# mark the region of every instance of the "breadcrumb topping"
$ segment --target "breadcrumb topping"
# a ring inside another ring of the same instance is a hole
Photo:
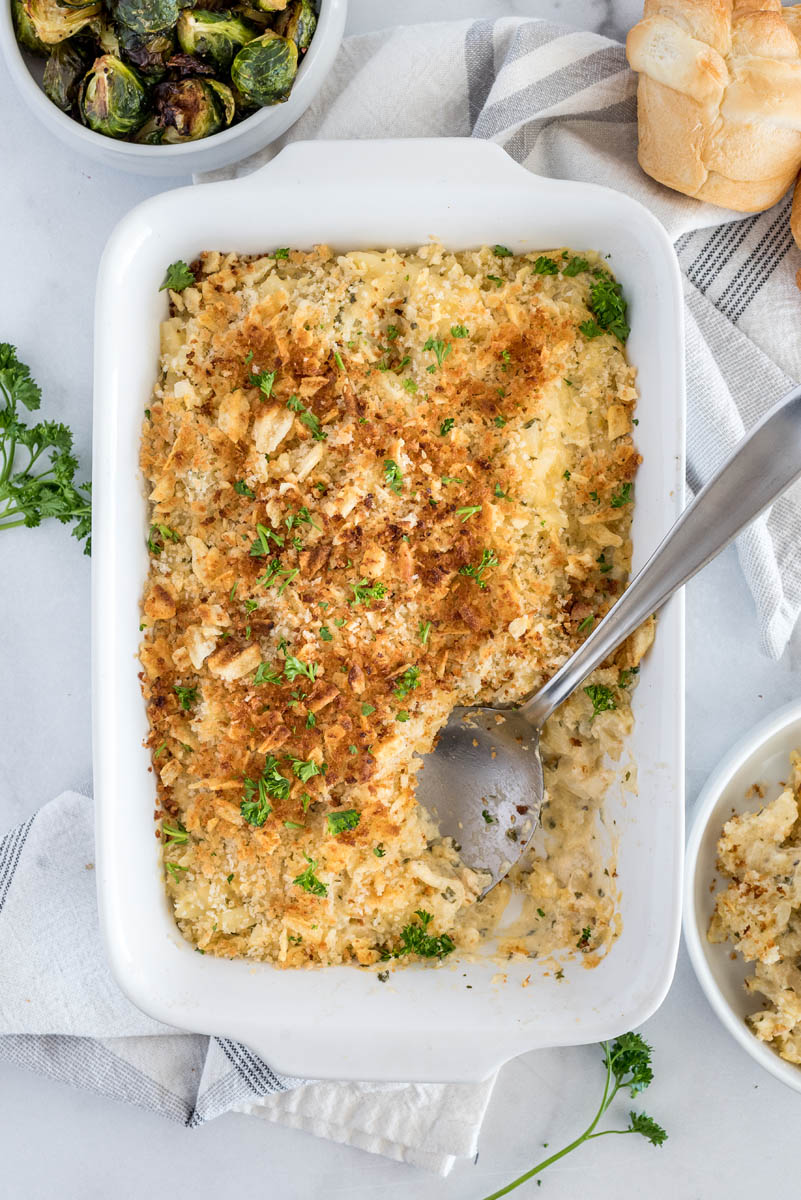
[[[628,577],[633,480],[639,460],[631,435],[635,380],[619,338],[588,323],[590,289],[604,266],[596,254],[561,251],[530,255],[499,254],[500,247],[453,253],[431,244],[415,252],[315,250],[255,258],[206,252],[193,266],[196,285],[170,294],[171,316],[163,325],[160,375],[144,421],[141,457],[151,508],[141,659],[169,894],[180,929],[204,952],[264,959],[285,966],[377,961],[425,935],[468,950],[489,929],[510,894],[507,886],[477,907],[483,881],[437,833],[414,799],[415,773],[454,704],[518,700],[548,679],[614,601]],[[549,796],[540,848],[515,874],[534,915],[505,952],[528,954],[575,944],[592,962],[615,936],[614,896],[598,814],[609,775],[602,762],[628,728],[630,676],[624,680],[618,659],[596,678],[615,698],[602,712],[580,691],[545,732]]]

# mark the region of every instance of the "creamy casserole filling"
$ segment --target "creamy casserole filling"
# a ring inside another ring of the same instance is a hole
[[[430,244],[416,251],[280,251],[257,259],[206,252],[193,266],[195,283],[170,295],[171,315],[162,328],[162,368],[144,421],[141,460],[151,502],[150,569],[143,603],[142,684],[148,709],[167,888],[181,932],[203,952],[263,959],[288,967],[447,954],[472,947],[495,926],[514,889],[525,899],[521,914],[501,945],[504,953],[534,955],[571,946],[596,963],[617,932],[613,847],[602,823],[602,802],[631,719],[628,695],[651,630],[644,629],[549,721],[543,741],[548,799],[535,849],[488,899],[476,904],[483,880],[436,831],[415,801],[415,774],[454,703],[513,701],[541,685],[577,646],[623,588],[629,567],[632,482],[639,459],[631,435],[635,388],[621,329],[597,298],[616,289],[598,254],[561,251],[515,255],[500,247],[454,253]]]

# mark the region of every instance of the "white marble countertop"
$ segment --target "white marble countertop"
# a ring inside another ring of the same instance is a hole
[[[370,1197],[383,1190],[414,1199],[484,1196],[539,1160],[543,1142],[560,1145],[584,1125],[602,1080],[598,1049],[587,1047],[529,1054],[507,1065],[501,1073],[484,1128],[478,1162],[460,1164],[447,1180],[247,1117],[228,1115],[195,1132],[0,1063],[0,1139],[4,1195],[36,1200],[140,1199],[148,1193],[179,1190],[199,1198],[257,1193],[286,1200],[335,1195]],[[656,1079],[646,1106],[669,1130],[670,1141],[658,1151],[639,1139],[609,1140],[578,1151],[543,1177],[543,1193],[557,1200],[614,1200],[643,1193],[653,1200],[740,1200],[760,1191],[787,1194],[786,1148],[801,1101],[752,1062],[717,1024],[683,955],[668,999],[644,1029],[655,1050]],[[103,170],[71,157],[22,107],[3,72],[0,76],[0,187],[4,277],[0,297],[0,338],[14,342],[42,385],[48,413],[72,424],[81,461],[90,463],[92,291],[99,252],[117,220],[141,198],[184,180],[153,182]],[[0,696],[5,726],[0,745],[0,833],[58,792],[90,778],[89,679],[89,564],[61,527],[4,534],[0,596]],[[687,589],[687,776],[689,810],[708,771],[743,731],[798,693],[798,674],[788,656],[778,665],[759,656],[751,600],[731,549]],[[620,37],[641,12],[635,0],[351,0],[349,34],[414,21],[521,13],[543,16]]]

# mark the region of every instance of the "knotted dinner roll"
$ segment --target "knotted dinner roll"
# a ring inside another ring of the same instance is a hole
[[[779,0],[645,0],[644,18],[629,32],[626,57],[638,76],[639,163],[648,175],[676,191],[732,209],[746,212],[762,210],[777,202],[792,184],[801,166],[801,4],[783,9]]]

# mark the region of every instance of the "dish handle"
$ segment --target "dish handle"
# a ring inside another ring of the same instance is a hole
[[[317,202],[325,205],[325,186],[344,176],[350,185],[357,185],[366,208],[370,205],[370,188],[377,185],[385,194],[387,181],[396,182],[399,188],[409,187],[409,164],[413,162],[415,179],[423,178],[432,186],[450,185],[459,189],[468,178],[474,185],[477,179],[489,190],[502,191],[514,180],[519,186],[521,175],[536,181],[538,187],[555,182],[533,174],[514,161],[500,145],[483,139],[466,138],[370,139],[340,141],[309,140],[290,143],[265,165],[237,181],[238,188],[247,187],[258,193],[280,181],[283,187],[289,186],[308,195],[316,188]]]

